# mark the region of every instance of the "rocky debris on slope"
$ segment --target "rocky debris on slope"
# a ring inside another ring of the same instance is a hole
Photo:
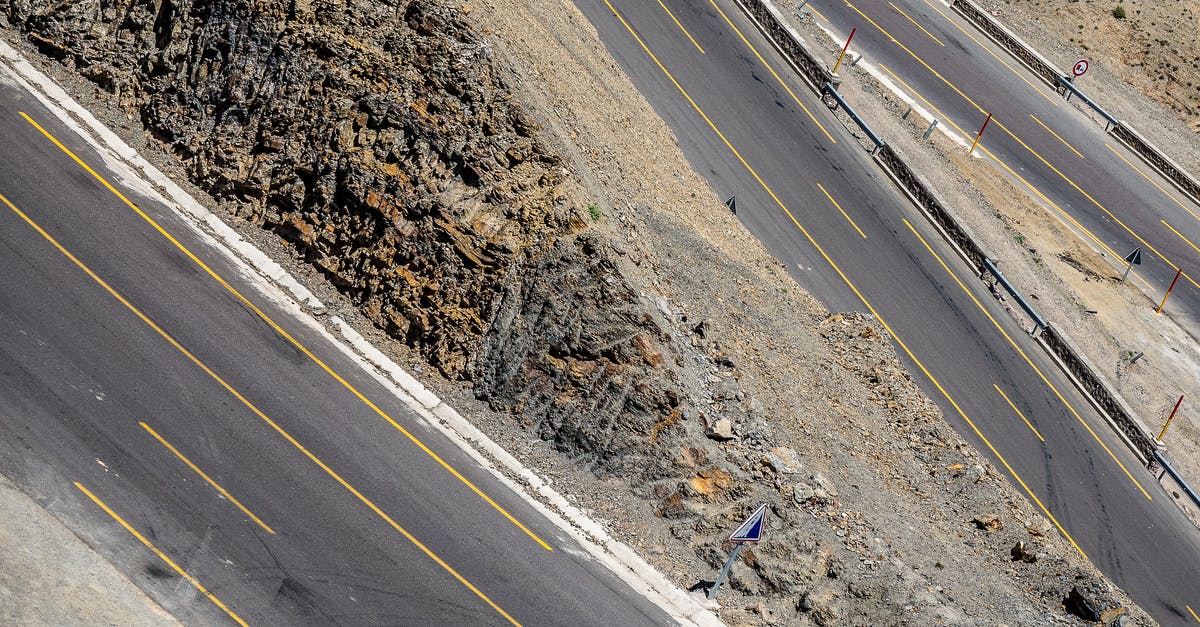
[[[518,419],[518,435],[499,433],[516,449],[533,432],[577,464],[625,482],[589,506],[611,508],[628,538],[652,538],[663,547],[646,551],[683,586],[712,575],[729,552],[722,538],[760,501],[771,505],[768,539],[742,555],[732,572],[721,615],[732,622],[815,624],[1019,624],[1078,623],[1062,606],[1075,587],[1097,608],[1135,608],[1072,549],[947,423],[910,378],[876,323],[858,312],[831,315],[798,290],[716,201],[672,188],[670,179],[694,177],[653,114],[628,83],[587,84],[615,66],[571,5],[491,0],[492,24],[526,49],[555,54],[550,67],[571,69],[536,89],[556,95],[537,122],[516,104],[509,75],[494,63],[493,43],[469,29],[464,10],[429,1],[319,1],[272,5],[222,0],[61,5],[29,0],[0,0],[0,11],[38,47],[106,90],[172,151],[193,181],[230,211],[286,238],[373,322],[418,352],[445,377],[467,384],[479,405]],[[615,189],[655,201],[590,203],[583,198],[617,195]],[[620,144],[619,130],[632,129],[647,142],[637,148]],[[973,519],[995,515],[996,530],[976,530]],[[644,173],[666,164],[649,195]],[[607,128],[584,120],[609,106]],[[544,469],[555,460],[517,453]],[[1038,559],[1011,559],[1018,544]],[[627,513],[651,509],[642,521]]]
[[[380,327],[418,351],[446,377],[464,379],[495,408],[513,412],[569,453],[589,455],[605,470],[651,458],[644,443],[664,437],[683,413],[671,361],[664,358],[653,309],[640,302],[614,264],[612,250],[585,229],[593,217],[565,197],[560,160],[539,140],[539,127],[515,101],[490,60],[490,46],[468,27],[460,10],[429,1],[252,3],[234,0],[100,2],[96,5],[0,0],[0,11],[45,53],[63,61],[137,113],[146,129],[174,153],[194,183],[235,214],[282,235]]]

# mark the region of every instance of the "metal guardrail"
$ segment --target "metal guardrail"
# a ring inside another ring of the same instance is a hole
[[[1026,300],[1011,284],[1003,275],[991,259],[984,257],[983,262],[984,266],[989,273],[991,273],[1004,288],[1017,302],[1022,309],[1033,321],[1035,325],[1034,329],[1031,331],[1031,335],[1036,335],[1039,329],[1044,329],[1049,326],[1044,319],[1038,314]]]
[[[1096,112],[1106,119],[1107,123],[1105,130],[1108,131],[1111,126],[1116,126],[1120,125],[1120,121],[1105,110],[1088,97],[1080,90],[1074,86],[1070,78],[1063,76],[1058,76],[1059,84],[1068,91],[1067,100],[1070,100],[1071,95],[1077,96]]]
[[[1169,464],[1163,455],[1159,451],[1155,451],[1154,455],[1156,459],[1167,473],[1171,475],[1176,482],[1189,497],[1197,507],[1200,507],[1200,495],[1197,495],[1178,472]]]
[[[872,141],[876,146],[871,152],[872,155],[885,145],[885,143],[854,110],[843,98],[833,86],[832,84],[827,82],[824,86],[824,93],[831,95],[839,105],[859,127]]]

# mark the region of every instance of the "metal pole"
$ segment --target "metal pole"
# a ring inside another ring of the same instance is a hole
[[[1180,406],[1184,397],[1185,396],[1181,395],[1167,419],[1167,420],[1161,432],[1156,440],[1160,443],[1162,442],[1166,431],[1174,417]]]
[[[984,131],[992,118],[992,114],[989,113],[975,139],[968,153],[969,157],[978,144]]]
[[[844,57],[852,39],[856,31],[856,27],[852,27],[852,29],[844,47],[839,56],[832,71],[835,75]]]
[[[934,119],[928,128],[925,132],[923,136],[923,140],[929,140],[931,135],[938,125],[938,120]]]
[[[1163,299],[1156,311],[1156,314],[1161,314],[1166,301],[1169,296],[1171,292],[1174,288],[1179,278],[1182,273],[1182,269],[1179,268],[1174,278],[1167,291],[1164,295]]]
[[[1128,263],[1127,267],[1122,276],[1120,280],[1122,284],[1126,279],[1131,270],[1133,264],[1132,263]]]
[[[744,546],[744,543],[736,543],[727,560],[719,574],[713,586],[707,591],[707,598],[714,599],[720,586],[730,570],[734,562]]]

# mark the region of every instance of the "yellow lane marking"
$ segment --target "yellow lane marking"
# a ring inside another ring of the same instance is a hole
[[[1034,156],[1098,208],[1155,255],[1172,268],[1180,268],[1177,265],[1130,227],[1096,199],[1039,154],[1013,133],[1002,123],[998,120],[994,120],[998,126]],[[1185,272],[1182,276],[1200,290],[1200,285]]]
[[[693,44],[698,49],[701,54],[706,54],[703,49],[676,17],[664,3],[663,0],[658,0],[659,4],[662,8],[670,17],[678,27]]]
[[[765,67],[796,103],[820,129],[830,142],[836,144],[836,140],[817,119],[813,113],[809,110],[785,82],[766,61],[757,50],[716,3],[715,0],[710,0],[711,4],[744,43],[753,53],[760,63]]]
[[[1124,255],[1119,255],[1105,242],[1093,233],[1070,214],[1064,210],[1044,193],[1015,171],[1002,160],[984,146],[979,146],[980,150],[1049,207],[1053,208],[1065,221],[1087,237],[1098,247],[1105,251],[1115,259],[1120,259]],[[963,135],[968,136],[954,121],[944,114],[921,94],[883,64],[878,64],[881,68],[928,106],[939,118],[944,120]],[[1148,290],[1154,290],[1153,286],[1138,274],[1134,273],[1134,279],[1142,284]]]
[[[929,0],[924,0],[927,5],[938,13],[958,30],[973,41],[982,49],[1028,85],[1038,94],[1048,101],[1052,106],[1056,107],[1059,105],[1058,100],[1050,97],[1040,88],[1029,80],[1024,73],[1020,72],[993,51],[987,46],[944,13]]]
[[[507,613],[409,532],[401,526],[372,501],[352,486],[340,475],[316,456],[239,392],[106,282],[89,267],[76,257],[26,214],[18,208],[4,195],[0,194],[0,200],[55,248],[89,276],[94,281],[172,346],[291,444],[421,551],[515,626],[519,624]]]
[[[828,198],[844,217],[864,239],[868,238],[865,234],[844,210],[840,205],[819,182],[817,185],[824,195]]]
[[[970,418],[957,402],[892,329],[885,320],[851,281],[836,263],[803,226],[770,187],[765,182],[686,91],[682,87],[615,8],[609,0],[604,0],[609,9],[646,53],[689,103],[697,113],[756,181],[768,194],[830,266],[880,323],[902,349],[954,408],[974,432],[1077,551],[1086,559],[1086,555],[1060,523]]]
[[[158,223],[23,111],[19,113],[24,119],[117,197],[186,256],[282,337],[288,341],[360,401],[402,434],[421,450],[482,499],[546,550],[553,550],[551,546],[543,540],[437,454],[318,357],[312,351],[302,344],[168,232]]]
[[[1199,623],[1200,623],[1200,618],[1197,614],[1190,606],[1186,605],[1185,606],[1194,619]]]
[[[1179,268],[1153,246],[1133,230],[1103,205],[1035,151],[1005,126],[1000,120],[993,117],[993,121],[1011,137],[1102,211],[1137,240],[1150,251],[1172,267]],[[855,11],[898,46],[959,95],[981,113],[987,113],[983,108],[898,40],[847,0],[846,5]],[[1185,273],[1182,275],[1199,290],[1200,284]]]
[[[945,44],[919,23],[905,12],[898,7],[893,3],[889,1],[888,3],[891,8],[901,15],[936,42],[940,46],[945,47]]]
[[[194,577],[183,569],[169,557],[155,546],[144,536],[128,523],[107,505],[79,482],[73,482],[74,486],[84,494],[146,547],[223,611],[238,624],[244,627],[248,624],[220,600],[210,592]]]
[[[1160,222],[1191,247],[1199,253],[1200,253],[1200,248],[1180,232],[1169,224],[1165,219],[1160,219]]]
[[[1084,155],[1070,144],[1044,123],[1035,115],[1031,113],[1030,116],[1033,120],[1067,147],[1081,159],[1085,159]]]
[[[146,423],[141,422],[137,423],[148,432],[165,447],[216,490],[224,497],[231,502],[246,515],[271,534],[275,534],[274,530],[266,524],[226,490],[179,451]]]
[[[1109,144],[1105,142],[1105,147],[1111,152],[1119,158],[1171,200],[1190,214],[1194,218],[1200,221],[1200,215],[1198,215],[1189,207],[1173,195],[1160,185],[1142,170]]]
[[[1024,351],[1003,328],[956,274],[907,220],[902,219],[917,238],[959,286],[976,305],[1014,349],[1064,405],[1118,466],[1130,480],[1148,500],[1152,500],[1151,496],[1117,457],[1073,406]]]
[[[992,384],[996,390],[1004,399],[1007,403],[1027,425],[1040,441],[1045,442],[1045,439],[1007,395],[1003,391],[997,384]]]
[[[828,23],[829,21],[825,16],[810,3],[804,7],[811,11],[821,19]]]

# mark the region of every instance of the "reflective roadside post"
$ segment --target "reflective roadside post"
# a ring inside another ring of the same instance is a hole
[[[729,536],[728,541],[735,545],[712,587],[707,590],[707,599],[715,599],[718,590],[731,569],[732,565],[746,544],[761,542],[765,528],[767,503],[761,503],[751,515]]]

